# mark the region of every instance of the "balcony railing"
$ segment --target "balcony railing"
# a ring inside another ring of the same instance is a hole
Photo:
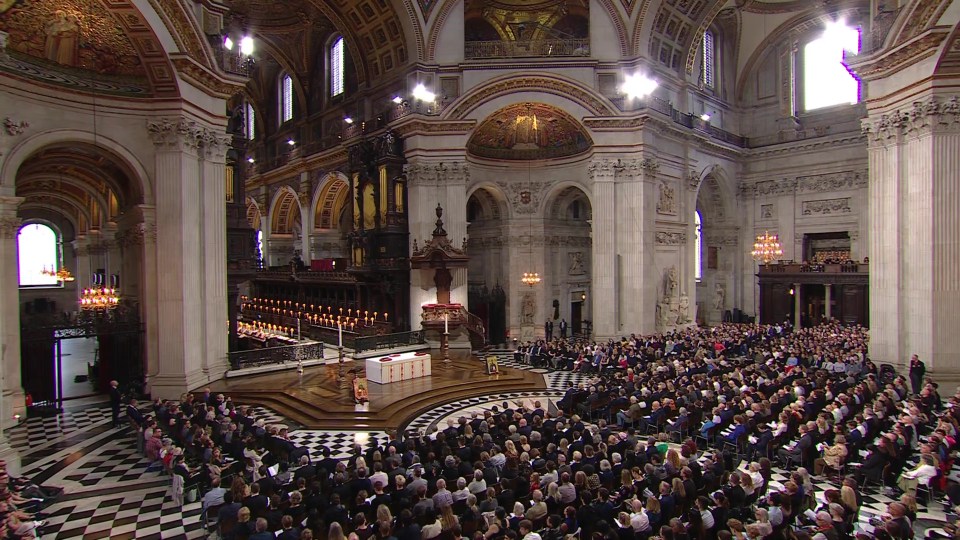
[[[506,41],[497,40],[493,41],[466,41],[465,46],[465,58],[470,59],[507,58],[577,57],[585,57],[590,55],[589,39],[545,39],[543,40]]]
[[[411,345],[419,345],[425,343],[424,331],[415,331],[405,332],[357,337],[354,341],[354,349],[357,353],[365,351],[374,350],[386,349]]]

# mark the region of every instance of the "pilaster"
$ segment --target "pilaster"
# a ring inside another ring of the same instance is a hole
[[[0,427],[6,428],[13,424],[14,415],[25,416],[24,392],[21,386],[21,368],[18,260],[17,237],[22,222],[17,215],[18,205],[24,200],[19,197],[0,196],[0,379],[2,379],[2,399],[0,399]],[[0,432],[0,456],[6,442]]]
[[[225,320],[225,266],[215,266],[214,257],[225,258],[223,246],[218,250],[216,245],[223,235],[225,202],[222,163],[206,166],[204,156],[209,146],[217,146],[218,140],[212,131],[187,118],[175,117],[148,121],[147,129],[156,147],[155,168],[157,236],[157,252],[163,254],[147,272],[154,271],[158,277],[156,302],[158,306],[159,360],[156,373],[148,381],[154,396],[171,398],[209,381],[210,370],[206,363],[207,356],[217,350],[209,341],[219,338],[225,351],[226,341]],[[222,300],[223,306],[209,311],[205,301],[207,293]],[[212,329],[214,312],[219,314],[219,333]],[[219,267],[219,278],[214,279],[212,273]]]
[[[899,109],[881,114],[874,114],[862,124],[868,139],[870,167],[869,198],[869,226],[871,355],[876,361],[896,364],[903,369],[910,354],[918,354],[927,364],[929,373],[936,378],[960,378],[960,335],[956,332],[960,319],[956,306],[960,299],[960,239],[960,214],[960,185],[955,172],[960,164],[960,101],[956,95],[929,95]]]
[[[587,169],[592,185],[594,207],[592,229],[592,267],[593,315],[593,333],[597,340],[620,336],[620,296],[618,273],[620,267],[616,251],[617,227],[617,207],[615,177],[618,164],[615,158],[599,157],[591,161]]]
[[[221,378],[228,368],[227,352],[228,336],[224,323],[227,319],[226,183],[225,156],[230,144],[230,136],[205,129],[203,133],[201,181],[201,194],[203,205],[201,214],[202,246],[202,261],[204,277],[202,292],[205,315],[204,327],[206,348],[202,364],[207,380],[216,380]],[[305,230],[302,236],[305,243],[310,242]],[[308,220],[303,219],[304,228],[307,229]],[[309,262],[309,254],[305,251],[305,260]]]

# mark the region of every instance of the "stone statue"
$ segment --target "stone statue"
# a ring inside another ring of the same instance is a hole
[[[714,300],[714,309],[719,311],[723,311],[724,307],[725,296],[725,292],[724,287],[719,283],[715,283]]]
[[[584,274],[583,259],[583,252],[570,252],[570,258],[569,275],[580,275]]]
[[[666,280],[665,289],[664,293],[666,298],[670,298],[674,297],[677,287],[678,274],[676,266],[671,266],[668,270],[666,274]]]
[[[533,324],[536,309],[535,302],[535,296],[531,293],[527,293],[523,298],[521,310],[521,324]]]
[[[661,214],[675,214],[677,213],[674,189],[665,183],[661,183],[659,187],[659,195],[657,205],[657,212]]]
[[[676,322],[679,325],[685,324],[692,321],[689,312],[690,305],[689,304],[689,298],[686,294],[682,294],[679,299]]]

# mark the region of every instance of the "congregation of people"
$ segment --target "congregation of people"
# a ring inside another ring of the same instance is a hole
[[[372,440],[348,459],[334,460],[328,447],[315,454],[291,441],[284,425],[267,425],[254,411],[218,394],[186,395],[178,402],[156,402],[145,418],[134,401],[127,410],[148,458],[172,476],[172,496],[182,503],[183,494],[198,491],[205,514],[225,540],[327,538],[335,540],[525,539],[666,540],[913,538],[920,496],[931,505],[944,493],[953,505],[960,504],[960,488],[949,479],[960,421],[960,393],[942,401],[937,384],[924,376],[919,358],[913,358],[910,379],[876,367],[868,358],[866,329],[832,322],[812,328],[727,324],[711,328],[695,327],[665,335],[631,336],[601,343],[565,336],[517,346],[516,361],[581,373],[585,382],[569,387],[554,408],[542,402],[510,403],[449,420],[426,433],[391,433],[387,440]],[[859,526],[864,489],[882,489],[892,500],[866,531]],[[958,536],[953,525],[943,528],[946,536]]]

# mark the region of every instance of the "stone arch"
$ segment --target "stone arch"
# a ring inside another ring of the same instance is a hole
[[[313,213],[313,230],[331,229],[339,229],[343,211],[347,208],[350,191],[348,178],[342,172],[334,171],[324,175],[315,192],[311,206]]]
[[[723,220],[732,218],[736,209],[736,188],[724,169],[719,165],[715,164],[706,167],[699,173],[699,182],[696,187],[696,210],[701,211],[701,218],[706,219]],[[709,206],[701,207],[701,201]]]
[[[477,157],[501,160],[551,159],[578,155],[586,152],[593,146],[593,141],[581,122],[560,108],[552,105],[540,102],[520,102],[503,107],[489,114],[474,130],[467,143],[468,153]]]
[[[742,102],[749,82],[768,54],[775,54],[773,46],[793,33],[800,35],[811,31],[814,27],[827,18],[843,17],[848,19],[859,17],[861,10],[865,8],[867,4],[864,0],[851,0],[847,2],[840,4],[830,11],[814,10],[805,12],[792,17],[770,32],[752,52],[737,77],[734,93],[734,101]],[[741,55],[747,52],[740,50]],[[802,82],[802,77],[797,79]]]
[[[546,218],[562,220],[576,219],[586,221],[592,219],[593,203],[590,190],[577,182],[565,181],[553,185],[543,200],[543,205],[540,211]],[[582,200],[586,202],[585,214],[578,218],[571,218],[567,214],[571,204],[577,200]]]
[[[508,218],[510,213],[509,205],[505,196],[499,187],[487,183],[483,183],[476,186],[467,192],[467,219],[468,223],[479,221],[499,221]],[[471,205],[475,205],[474,210],[480,212],[479,216],[476,214],[471,215]]]
[[[285,234],[289,235],[293,234],[295,224],[298,217],[303,224],[303,218],[301,214],[299,199],[296,193],[293,189],[288,186],[284,186],[279,189],[274,198],[271,206],[270,215],[270,231],[271,235],[280,234]]]
[[[117,141],[109,137],[81,130],[50,130],[28,137],[15,146],[7,156],[0,171],[0,182],[8,181],[7,187],[14,187],[8,184],[15,180],[22,165],[32,156],[46,148],[67,147],[78,144],[91,146],[104,154],[123,168],[134,190],[130,195],[130,204],[153,204],[153,196],[154,192],[151,179],[142,163],[133,153]]]
[[[260,231],[262,221],[262,213],[257,203],[253,198],[248,196],[246,201],[247,207],[246,216],[249,224],[255,231]]]
[[[587,111],[587,115],[602,116],[618,116],[617,109],[609,99],[576,81],[545,72],[536,72],[519,75],[512,74],[494,79],[455,100],[442,115],[446,119],[465,119],[479,107],[499,97],[507,95],[513,97],[514,102],[525,99],[517,93],[529,92],[539,94],[550,94],[558,96]]]

